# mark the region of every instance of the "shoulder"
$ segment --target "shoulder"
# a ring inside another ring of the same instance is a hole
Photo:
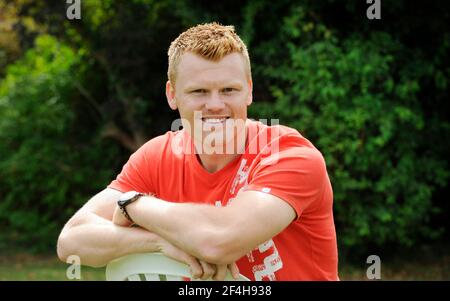
[[[265,131],[271,135],[269,141],[266,145],[256,156],[252,164],[248,177],[248,181],[249,185],[247,189],[265,192],[266,191],[288,202],[296,211],[299,217],[305,209],[313,205],[318,207],[321,203],[322,197],[326,191],[331,191],[324,158],[321,153],[309,140],[304,137],[296,130],[285,126],[276,125],[263,128],[261,132]],[[327,196],[331,196],[330,201],[333,197],[328,192]]]
[[[268,126],[258,122],[253,121],[249,128],[253,127],[257,134],[251,143],[258,144],[256,156],[255,165],[260,168],[275,170],[275,169],[290,170],[294,169],[299,172],[320,177],[326,173],[326,167],[325,160],[321,152],[306,138],[295,129],[282,125],[274,125]],[[249,148],[250,153],[253,150]]]
[[[292,138],[296,138],[303,141],[304,143],[313,145],[309,141],[300,134],[298,130],[287,126],[278,124],[273,121],[271,125],[268,125],[260,121],[250,120],[249,119],[248,124],[249,137],[251,138],[256,136],[260,137],[266,135],[270,138],[274,139],[279,138],[285,138],[289,137]]]
[[[249,143],[252,144],[258,145],[258,151],[266,154],[270,153],[271,154],[275,152],[282,152],[286,151],[293,154],[293,153],[309,155],[315,157],[323,157],[316,147],[296,129],[283,125],[276,124],[268,126],[258,121],[250,121],[248,126],[249,130]]]

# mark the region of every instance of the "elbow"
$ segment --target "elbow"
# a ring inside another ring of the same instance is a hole
[[[212,246],[208,245],[201,248],[199,257],[204,261],[213,264],[222,264],[223,259],[221,255],[222,251]]]
[[[242,257],[246,253],[239,250],[232,250],[230,247],[209,247],[205,248],[202,254],[202,258],[209,263],[220,265],[230,264],[235,262]]]
[[[63,228],[57,240],[56,248],[58,258],[63,262],[67,263],[71,255],[77,254],[76,243],[74,243],[73,235],[72,235],[74,227],[78,224],[72,218]]]
[[[67,262],[68,257],[69,257],[71,252],[69,250],[68,242],[66,237],[67,236],[63,234],[65,233],[61,233],[57,241],[57,254],[59,259],[63,262]]]
[[[234,238],[230,233],[225,233],[222,235],[217,235],[206,240],[205,244],[203,244],[204,247],[200,250],[201,258],[205,261],[209,263],[221,265],[228,264],[235,262],[247,253],[246,250],[243,250],[238,238]]]
[[[202,257],[205,261],[212,264],[221,265],[230,264],[237,261],[240,257],[241,256],[236,256],[235,254],[228,252],[223,249],[208,249],[203,252]]]
[[[103,267],[107,264],[109,259],[105,256],[95,256],[84,254],[82,249],[77,248],[77,247],[73,240],[67,234],[63,233],[59,236],[57,243],[57,253],[58,257],[62,262],[70,264],[78,264],[82,265],[96,268]]]

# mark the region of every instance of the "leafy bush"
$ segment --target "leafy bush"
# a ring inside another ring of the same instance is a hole
[[[279,47],[273,49],[273,58],[278,64],[266,64],[259,70],[260,76],[268,78],[271,94],[276,101],[255,102],[251,111],[252,115],[279,119],[281,124],[287,124],[297,129],[320,149],[325,157],[334,191],[335,207],[335,217],[340,245],[346,248],[366,247],[370,244],[382,245],[393,242],[410,247],[419,237],[436,238],[442,230],[429,227],[429,217],[438,210],[431,203],[433,193],[436,188],[445,186],[449,176],[446,160],[436,155],[428,146],[427,136],[431,125],[427,124],[421,105],[421,81],[434,70],[425,64],[418,55],[406,48],[387,33],[373,32],[368,39],[353,35],[340,39],[323,25],[308,18],[304,10],[299,6],[285,19],[278,38]],[[266,60],[270,62],[272,57],[268,56]]]
[[[333,0],[317,1],[266,0],[250,1],[224,1],[210,7],[205,1],[179,0],[92,1],[83,1],[83,18],[77,21],[68,21],[64,15],[65,3],[52,1],[30,1],[14,4],[17,14],[25,24],[31,20],[54,36],[41,36],[23,58],[8,67],[0,86],[0,248],[12,241],[41,250],[53,247],[62,224],[88,197],[102,188],[125,161],[131,150],[150,137],[168,130],[171,120],[178,116],[165,105],[164,87],[169,42],[186,28],[197,23],[213,21],[234,25],[249,47],[254,79],[254,103],[250,108],[251,118],[279,118],[281,123],[295,127],[314,143],[324,154],[334,189],[336,222],[339,244],[344,249],[356,248],[363,252],[371,245],[415,245],[438,236],[450,219],[443,214],[433,221],[437,210],[448,211],[448,150],[450,146],[450,125],[448,121],[448,89],[450,76],[448,18],[435,12],[448,11],[448,5],[443,3],[421,6],[413,1],[401,0],[383,8],[383,22],[368,22],[365,16],[366,2],[342,3]],[[38,32],[28,33],[18,26],[14,36],[25,52]],[[424,18],[411,18],[419,10]],[[116,145],[104,137],[117,139]]]
[[[40,36],[36,41],[35,48],[28,51],[24,58],[9,67],[5,78],[0,85],[0,163],[0,192],[2,200],[0,204],[0,232],[2,236],[0,248],[7,244],[25,246],[33,250],[47,250],[55,245],[57,235],[63,224],[91,195],[105,185],[112,175],[111,159],[117,152],[117,148],[96,138],[96,132],[79,123],[79,118],[74,111],[76,94],[74,83],[78,75],[75,68],[81,61],[81,53],[77,53],[49,36]]]

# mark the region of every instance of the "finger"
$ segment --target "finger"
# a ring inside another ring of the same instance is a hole
[[[206,280],[210,278],[214,275],[216,271],[215,266],[212,265],[208,263],[201,260],[200,259],[200,263],[203,269],[203,274],[201,278],[202,280]]]
[[[233,263],[228,265],[228,269],[229,269],[231,273],[233,278],[237,280],[238,279],[240,274],[239,269],[236,263]]]
[[[202,266],[196,258],[190,255],[186,254],[184,261],[186,263],[189,265],[190,272],[192,276],[192,279],[197,279],[203,276],[203,270]]]
[[[172,244],[161,238],[157,241],[159,242],[159,251],[163,253],[164,255],[177,261],[188,265],[192,280],[201,277],[203,273],[202,267],[196,258],[191,255],[172,245]]]
[[[225,279],[228,270],[227,265],[217,265],[217,269],[215,275],[213,276],[213,280],[219,281],[223,281]]]

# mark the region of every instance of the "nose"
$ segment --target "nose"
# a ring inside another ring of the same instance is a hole
[[[208,99],[205,105],[205,109],[209,111],[221,111],[225,108],[225,104],[218,93],[212,93],[211,97]]]

